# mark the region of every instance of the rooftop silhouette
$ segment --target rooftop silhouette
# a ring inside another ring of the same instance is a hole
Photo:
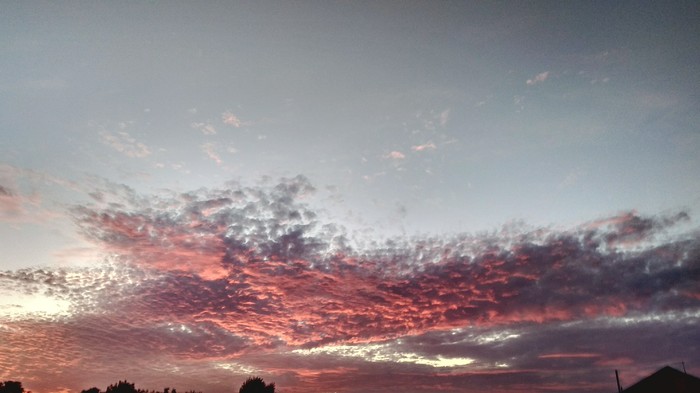
[[[666,366],[647,377],[639,381],[626,389],[621,390],[624,393],[696,393],[700,392],[700,378],[691,375],[678,370],[669,366]]]

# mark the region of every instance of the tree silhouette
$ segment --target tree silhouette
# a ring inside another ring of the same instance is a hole
[[[106,389],[105,393],[141,393],[135,387],[135,383],[130,383],[126,381],[120,381],[116,384],[109,385]]]
[[[22,387],[22,383],[17,381],[5,381],[4,383],[0,381],[0,393],[24,393],[24,388]]]
[[[136,388],[134,383],[130,383],[125,380],[108,386],[104,392],[105,393],[162,393],[154,390],[150,391]],[[17,381],[6,381],[4,382],[0,382],[0,393],[25,393],[24,389],[21,382]],[[274,393],[274,384],[265,385],[261,378],[257,378],[262,385],[264,390],[246,390],[246,392],[252,393],[257,392],[270,393]],[[103,393],[100,389],[96,387],[81,390],[81,393]],[[164,393],[177,393],[177,389],[165,387]],[[200,391],[190,390],[184,393],[203,393]],[[27,391],[26,393],[32,393],[31,391]],[[249,378],[249,380],[253,380],[253,378]]]
[[[126,381],[120,381],[117,383],[109,385],[104,392],[102,392],[99,388],[95,387],[90,388],[82,390],[81,393],[161,393],[160,391],[142,389],[136,388],[134,383],[130,383]],[[178,391],[174,388],[165,387],[162,393],[176,393]],[[200,391],[190,390],[184,393],[203,393]],[[0,393],[4,393],[6,392],[0,391]]]
[[[238,393],[275,393],[275,383],[266,384],[261,377],[249,377],[241,386]]]

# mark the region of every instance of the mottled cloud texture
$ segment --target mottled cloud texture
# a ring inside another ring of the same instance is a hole
[[[548,79],[548,78],[550,74],[549,70],[544,72],[540,73],[535,76],[531,79],[528,79],[526,82],[527,85],[530,86],[543,82]]]
[[[58,385],[75,390],[107,384],[125,376],[148,388],[195,388],[214,393],[229,391],[251,373],[276,382],[281,391],[382,391],[393,389],[409,392],[446,391],[565,391],[588,392],[614,391],[614,368],[622,369],[626,384],[661,366],[683,360],[688,364],[700,364],[700,242],[696,232],[680,231],[690,219],[686,212],[656,217],[629,212],[564,230],[504,227],[501,232],[443,237],[398,238],[357,248],[337,226],[325,222],[305,200],[315,189],[303,176],[261,188],[229,184],[227,188],[144,196],[118,185],[96,191],[111,201],[75,206],[71,212],[82,234],[104,250],[105,260],[88,269],[33,269],[0,273],[3,302],[0,309],[0,379],[18,379],[35,392],[42,393]],[[45,306],[28,313],[37,301]]]
[[[104,131],[100,133],[103,142],[123,154],[129,157],[137,157],[141,158],[150,155],[150,151],[148,147],[142,143],[138,142],[126,132],[111,133],[108,131]]]

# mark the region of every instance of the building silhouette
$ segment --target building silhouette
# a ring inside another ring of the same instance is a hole
[[[691,375],[668,366],[666,366],[647,377],[641,380],[625,389],[619,390],[622,393],[700,393],[700,378]]]

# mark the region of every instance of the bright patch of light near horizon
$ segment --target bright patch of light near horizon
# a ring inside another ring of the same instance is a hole
[[[495,332],[486,334],[470,335],[469,334],[469,338],[475,341],[480,344],[487,344],[495,342],[500,342],[520,337],[522,335],[508,331],[504,331],[502,332]]]
[[[457,342],[475,342],[480,345],[493,343],[496,342],[501,342],[512,339],[518,338],[522,335],[509,330],[504,330],[504,331],[481,333],[471,333],[466,336],[466,338],[456,341]],[[450,333],[454,336],[460,335],[465,333],[465,329],[459,328],[451,329]]]
[[[700,320],[700,310],[690,310],[688,311],[674,311],[663,313],[637,315],[617,317],[613,317],[607,316],[598,318],[594,320],[581,320],[563,323],[561,326],[566,327],[571,327],[582,324],[601,323],[616,326],[625,326],[646,323],[663,322],[661,323],[673,322],[677,323],[683,321],[689,323],[697,323],[697,320]]]
[[[189,333],[189,334],[193,333],[192,329],[183,324],[179,324],[167,323],[167,328],[170,332],[174,332]]]
[[[235,362],[214,362],[214,368],[221,369],[238,373],[243,374],[252,374],[259,373],[260,370],[250,366],[245,365]]]
[[[53,316],[67,314],[70,306],[70,302],[66,300],[60,299],[42,294],[19,294],[13,293],[6,296],[0,296],[0,317],[19,317],[32,315]]]
[[[291,351],[294,353],[307,356],[312,355],[330,355],[353,358],[360,358],[370,362],[381,362],[410,363],[435,367],[456,367],[465,366],[474,363],[474,359],[461,357],[449,358],[438,355],[438,356],[427,357],[413,352],[402,352],[394,350],[387,344],[366,344],[364,345],[346,345],[328,346],[310,349],[299,349]]]

